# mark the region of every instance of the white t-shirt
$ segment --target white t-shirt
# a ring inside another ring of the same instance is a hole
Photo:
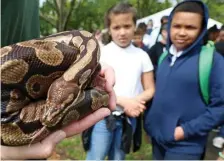
[[[117,96],[122,96],[130,98],[132,98],[136,96],[142,92],[143,90],[141,81],[141,77],[142,73],[151,71],[153,70],[153,66],[149,57],[146,52],[145,53],[142,49],[138,48],[131,44],[127,47],[126,48],[122,48],[117,45],[116,45],[113,41],[108,44],[102,48],[101,53],[100,61],[112,66],[115,72],[115,84],[114,89]],[[117,106],[117,110],[120,112],[121,108]]]

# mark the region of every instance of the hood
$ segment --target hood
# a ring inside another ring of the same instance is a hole
[[[209,14],[207,6],[201,1],[199,0],[184,0],[184,1],[176,5],[172,11],[169,16],[168,23],[168,32],[167,47],[166,45],[168,52],[169,50],[169,49],[172,44],[170,37],[170,33],[171,23],[174,13],[174,11],[179,5],[190,1],[191,2],[198,2],[202,6],[204,11],[203,14],[204,12],[203,21],[204,22],[203,25],[205,26],[202,26],[202,30],[200,34],[196,40],[195,40],[193,44],[184,50],[182,54],[188,53],[190,51],[194,49],[200,49],[203,44],[205,35],[206,35],[207,31],[207,25],[209,17]]]

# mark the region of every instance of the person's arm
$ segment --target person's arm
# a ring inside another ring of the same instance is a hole
[[[100,74],[102,76],[106,79],[106,83],[104,87],[107,92],[108,92],[110,97],[109,104],[109,108],[102,108],[89,115],[81,120],[72,122],[72,123],[60,130],[56,131],[40,142],[34,144],[21,146],[2,146],[1,144],[1,159],[10,160],[35,159],[41,159],[45,158],[50,157],[53,151],[57,144],[65,138],[68,137],[75,135],[80,133],[86,129],[92,126],[99,121],[110,114],[110,110],[114,110],[115,109],[116,99],[115,94],[113,90],[113,85],[115,84],[114,79],[115,81],[115,74],[112,68],[108,66],[103,68]]]
[[[154,95],[155,91],[155,87],[154,78],[153,71],[149,71],[151,72],[146,72],[142,74],[142,83],[144,91],[136,97],[136,99],[142,101],[146,102],[150,100],[151,100]]]
[[[158,58],[156,50],[156,44],[154,45],[150,48],[148,52],[147,52],[151,60],[154,67],[154,68],[157,67]]]
[[[189,138],[195,136],[203,136],[207,135],[209,131],[210,131],[217,126],[224,123],[224,76],[223,72],[224,66],[224,59],[221,55],[215,54],[214,57],[214,61],[210,77],[210,102],[208,106],[206,107],[206,111],[200,115],[200,116],[185,123],[180,126],[176,127],[174,136],[176,141]]]
[[[140,101],[134,98],[129,98],[125,97],[117,96],[117,105],[118,105],[123,108],[124,111],[126,115],[130,116],[131,117],[135,117],[139,116],[141,112],[143,112],[146,108],[144,104],[146,103],[144,101]]]
[[[74,122],[67,126],[61,130],[59,130],[51,134],[46,138],[40,142],[30,145],[18,146],[12,147],[14,146],[2,146],[1,144],[1,159],[6,160],[12,160],[33,159],[41,159],[50,157],[54,149],[58,143],[67,137],[69,137],[80,133],[86,129],[90,127],[110,114],[110,110],[107,108],[102,108],[89,115],[83,119],[77,122]]]
[[[135,117],[139,116],[141,112],[142,112],[146,109],[145,104],[148,101],[152,98],[155,92],[155,87],[154,80],[153,71],[149,71],[151,72],[146,72],[142,73],[142,74],[141,78],[144,91],[138,95],[134,98],[130,99],[123,97],[117,97],[117,104],[124,108],[124,111],[128,116]],[[153,68],[150,64],[151,68],[150,66],[149,68],[153,69]],[[148,63],[147,61],[146,65]],[[151,62],[149,62],[150,63],[151,65]]]

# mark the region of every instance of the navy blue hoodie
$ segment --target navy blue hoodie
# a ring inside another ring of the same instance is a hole
[[[191,1],[196,1],[202,4],[204,9],[204,21],[206,25],[204,25],[201,33],[192,45],[185,49],[180,57],[179,56],[173,66],[170,66],[172,55],[169,53],[157,70],[156,90],[152,105],[146,117],[145,124],[147,133],[159,144],[164,147],[167,151],[174,152],[192,154],[199,154],[203,152],[207,139],[208,134],[213,128],[222,123],[224,123],[224,59],[220,54],[215,53],[211,72],[209,85],[210,95],[210,101],[208,105],[205,104],[200,92],[199,79],[199,55],[203,42],[203,38],[207,30],[208,14],[208,9],[201,1],[193,0]],[[174,131],[177,126],[181,126],[184,131],[185,139],[181,141],[174,141]],[[168,42],[167,46],[168,52],[172,43],[170,39],[170,26],[173,15],[171,11],[168,24]]]

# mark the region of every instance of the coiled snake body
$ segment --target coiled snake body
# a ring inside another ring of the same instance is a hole
[[[33,143],[40,141],[53,131],[62,127],[68,124],[72,121],[80,119],[103,106],[107,106],[109,97],[107,93],[101,88],[95,88],[94,82],[98,76],[100,68],[99,60],[100,52],[97,41],[92,34],[86,31],[80,31],[74,30],[56,34],[44,38],[22,42],[1,48],[1,86],[2,90],[1,101],[1,144],[6,145],[11,145],[15,146]]]

